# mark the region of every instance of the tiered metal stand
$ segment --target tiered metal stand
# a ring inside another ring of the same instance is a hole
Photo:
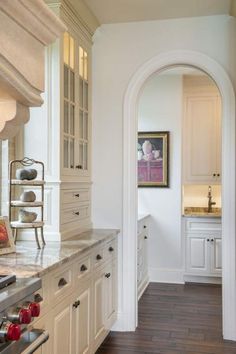
[[[35,237],[37,245],[39,249],[41,248],[39,240],[38,229],[40,229],[41,233],[41,239],[43,246],[46,245],[44,237],[43,229],[44,223],[43,219],[44,217],[44,186],[45,182],[44,177],[44,163],[26,157],[21,160],[14,160],[10,162],[9,167],[10,184],[9,187],[9,218],[11,227],[13,231],[14,242],[16,243],[18,230],[21,229],[34,229]],[[14,192],[14,188],[18,186],[27,187],[39,187],[41,190],[41,197],[39,201],[29,202],[23,202],[20,200],[13,200]],[[26,223],[18,221],[14,221],[14,208],[28,207],[41,208],[41,215],[40,220],[37,220],[31,223]],[[29,180],[22,180],[14,179],[13,177],[15,174],[16,167],[33,167],[33,165],[40,165],[41,169],[41,179]]]

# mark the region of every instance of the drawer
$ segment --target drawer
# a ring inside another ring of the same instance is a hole
[[[185,221],[185,230],[188,231],[194,232],[195,231],[221,231],[222,227],[221,220],[217,219],[209,219],[203,218],[205,219],[195,218],[187,218]]]
[[[53,305],[55,305],[63,298],[71,292],[73,287],[73,263],[69,266],[61,268],[57,273],[52,274],[51,279],[51,297],[52,295],[51,301]]]
[[[62,210],[61,213],[61,224],[64,224],[79,221],[83,220],[89,217],[90,215],[90,205],[88,204],[82,204],[84,205],[80,205],[77,207],[71,207]]]
[[[84,258],[77,263],[76,264],[75,268],[76,276],[77,279],[80,280],[85,278],[91,274],[91,256],[88,256]]]
[[[97,268],[105,263],[105,258],[106,254],[105,250],[104,245],[96,249],[93,253],[92,260],[94,269],[95,268]]]
[[[77,189],[62,190],[62,206],[65,204],[69,204],[88,201],[90,200],[90,189],[88,188],[79,188]]]
[[[115,258],[117,257],[117,239],[113,239],[113,240],[109,242],[105,245],[104,252],[104,261],[106,261],[112,257]]]

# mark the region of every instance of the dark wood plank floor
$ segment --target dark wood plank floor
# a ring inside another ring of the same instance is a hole
[[[236,342],[223,341],[222,336],[222,306],[221,287],[216,285],[199,285],[195,284],[179,285],[151,283],[150,284],[139,302],[139,322],[138,327],[135,332],[111,332],[97,352],[97,354],[139,354],[143,353],[170,354],[236,354]]]

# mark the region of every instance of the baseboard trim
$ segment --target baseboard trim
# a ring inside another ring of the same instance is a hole
[[[185,283],[188,282],[193,283],[216,284],[222,284],[222,278],[220,277],[201,276],[189,275],[184,275],[184,279]]]
[[[131,332],[135,331],[136,327],[132,322],[131,324],[131,318],[130,313],[118,312],[117,315],[117,320],[113,326],[111,330],[113,331],[124,332]]]
[[[184,280],[183,276],[184,274],[183,269],[172,269],[154,268],[150,267],[149,270],[149,280],[150,282],[169,283],[184,284]]]

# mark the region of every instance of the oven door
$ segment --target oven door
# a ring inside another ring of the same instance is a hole
[[[0,349],[0,354],[31,354],[33,353],[39,348],[47,341],[49,337],[49,333],[47,331],[43,330],[35,329],[33,329],[24,333],[23,333],[19,341],[13,342],[9,344],[5,347],[2,349]]]

